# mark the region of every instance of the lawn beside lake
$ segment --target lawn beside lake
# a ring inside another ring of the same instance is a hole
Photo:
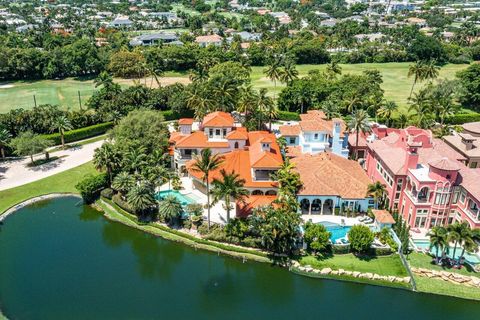
[[[371,257],[367,259],[359,258],[352,254],[344,254],[340,255],[338,254],[331,256],[307,256],[303,257],[298,261],[303,265],[309,265],[317,269],[328,268],[335,270],[342,269],[352,271],[357,271],[362,273],[366,273],[368,272],[386,276],[397,276],[402,277],[409,276],[403,265],[398,255]]]
[[[454,273],[458,273],[463,275],[472,276],[470,275],[478,276],[471,268],[470,266],[466,265],[461,269],[445,268],[431,263],[433,258],[423,253],[411,252],[406,258],[411,267],[422,268],[439,271],[445,271]]]
[[[16,81],[0,83],[0,114],[19,107],[30,110],[34,105],[33,95],[38,104],[57,104],[64,108],[79,109],[80,103],[78,97],[79,90],[83,107],[93,93],[95,89],[92,79],[82,80],[68,78],[62,80]],[[407,77],[409,63],[365,63],[363,64],[341,64],[342,72],[356,74],[369,69],[377,69],[382,73],[384,82],[381,87],[385,90],[386,100],[393,100],[405,109],[412,82],[412,79]],[[266,67],[252,67],[252,84],[256,89],[267,88],[273,95],[274,83],[267,78],[263,72]],[[189,83],[188,72],[167,72],[161,80],[163,86],[177,82]],[[464,69],[467,65],[459,65],[449,64],[442,67],[440,71],[440,78],[453,79],[457,71]],[[300,76],[306,76],[310,70],[324,70],[327,65],[297,65]],[[123,88],[132,85],[133,81],[129,79],[115,79]],[[155,86],[155,82],[147,79],[139,82]],[[283,84],[277,83],[276,90],[277,94],[282,90]],[[416,85],[417,90],[422,85]]]
[[[468,287],[463,285],[455,284],[438,279],[433,279],[425,277],[414,276],[416,283],[417,287],[417,291],[421,292],[452,296],[461,298],[468,299],[480,300],[480,291],[478,288]]]
[[[51,176],[31,183],[10,189],[0,191],[0,215],[4,213],[6,210],[15,205],[31,198],[51,193],[77,193],[75,186],[83,177],[84,175],[96,172],[91,162],[90,162],[74,168]]]

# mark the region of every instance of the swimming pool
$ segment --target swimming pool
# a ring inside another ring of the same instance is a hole
[[[329,222],[318,222],[321,224],[325,226],[327,230],[331,233],[330,239],[334,244],[338,239],[345,238],[348,232],[351,228],[350,226],[343,226],[335,223]]]
[[[428,250],[429,250],[430,244],[429,240],[423,239],[414,239],[412,241],[414,245],[417,249]],[[473,264],[480,264],[480,258],[477,254],[465,252],[464,256],[467,261]],[[455,253],[455,259],[459,257],[461,255],[462,249],[459,245]],[[449,252],[447,255],[448,257],[452,258],[454,247],[450,247]],[[433,248],[430,251],[431,254],[435,254],[437,249]]]
[[[180,202],[183,206],[194,203],[198,203],[198,199],[194,199],[194,198],[187,195],[182,194],[178,191],[174,190],[168,190],[164,191],[161,191],[156,194],[156,199],[161,200],[165,198],[166,196],[171,195],[175,196]]]

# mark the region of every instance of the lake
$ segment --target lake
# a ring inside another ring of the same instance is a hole
[[[244,319],[390,319],[479,319],[480,303],[448,297],[415,293],[403,290],[328,280],[313,279],[293,274],[284,269],[265,264],[241,261],[207,252],[197,251],[189,247],[164,240],[107,220],[97,211],[80,203],[78,198],[66,197],[35,203],[8,217],[0,228],[0,309],[10,319]]]

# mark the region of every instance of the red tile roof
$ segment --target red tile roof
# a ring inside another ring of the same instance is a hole
[[[361,199],[366,197],[368,186],[371,182],[362,167],[355,161],[347,159],[328,152],[313,155],[305,154],[300,157],[293,158],[291,161],[295,166],[295,170],[299,173],[303,185],[301,189],[298,193],[300,195],[325,195],[340,196],[345,199]]]
[[[380,210],[372,209],[372,213],[374,214],[376,222],[377,221],[383,224],[394,224],[395,222],[394,218],[392,216],[388,211],[384,210]]]
[[[203,120],[202,125],[204,127],[233,127],[234,123],[234,119],[233,118],[230,114],[225,112],[218,111],[216,112],[210,113],[205,116]]]
[[[301,131],[301,129],[299,125],[283,125],[279,127],[280,133],[283,136],[296,136],[300,135]]]
[[[201,131],[196,131],[176,141],[175,147],[180,148],[229,148],[229,143],[225,141],[215,141],[213,142],[208,140],[207,136]]]
[[[274,135],[265,131],[256,131],[248,133],[249,137],[249,143],[250,145],[249,150],[250,164],[252,168],[279,168],[283,163],[283,161],[278,144],[277,143]],[[265,139],[270,145],[270,150],[266,151],[262,150],[262,143]]]
[[[466,123],[461,126],[466,130],[470,132],[472,132],[476,134],[480,134],[480,121],[478,122],[476,122]]]
[[[273,201],[278,197],[274,195],[251,195],[246,197],[244,202],[237,202],[237,217],[246,217],[251,214],[253,209],[257,208],[271,205]]]
[[[451,160],[445,157],[444,158],[437,160],[433,160],[428,163],[430,167],[432,167],[443,170],[450,171],[457,171],[461,169],[460,164],[456,161]]]
[[[245,127],[239,127],[234,130],[228,133],[226,137],[229,140],[246,140],[248,139],[248,135],[247,131]]]
[[[181,125],[189,125],[193,124],[194,120],[193,118],[182,118],[178,120],[178,123]]]
[[[213,35],[200,36],[196,37],[195,42],[200,43],[209,43],[220,42],[224,39],[220,36],[215,34]]]

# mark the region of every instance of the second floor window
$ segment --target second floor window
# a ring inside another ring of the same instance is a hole
[[[318,139],[318,135],[316,132],[314,135],[314,139],[317,140]]]

